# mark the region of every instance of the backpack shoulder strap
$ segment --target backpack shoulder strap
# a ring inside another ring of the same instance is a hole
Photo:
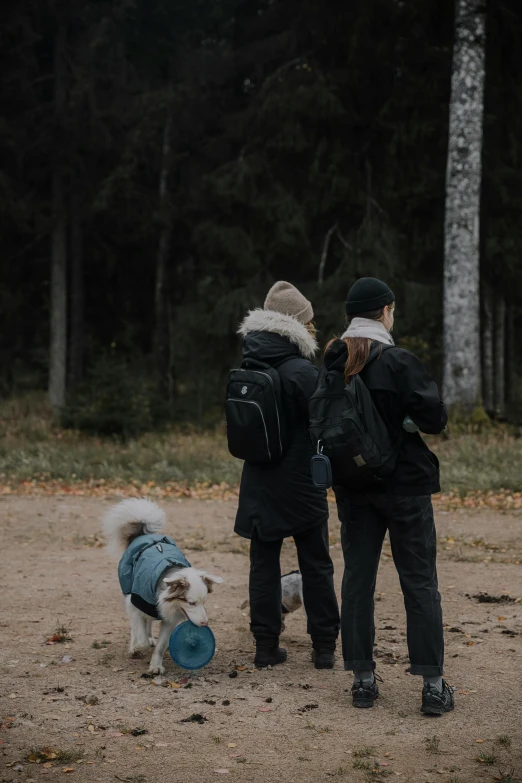
[[[374,343],[371,348],[369,356],[365,366],[366,367],[377,358],[385,351],[395,347],[395,345],[387,345],[380,343]]]

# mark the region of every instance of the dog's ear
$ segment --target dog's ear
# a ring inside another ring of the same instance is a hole
[[[168,595],[167,600],[180,599],[184,599],[189,588],[189,582],[185,577],[181,576],[182,577],[174,577],[166,578],[164,581],[168,589]]]
[[[221,577],[212,575],[205,572],[200,572],[200,575],[206,586],[209,593],[213,591],[214,584],[220,584],[224,581]]]

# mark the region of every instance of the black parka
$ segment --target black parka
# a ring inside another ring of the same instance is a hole
[[[271,464],[244,464],[235,527],[235,533],[250,539],[254,525],[261,540],[276,540],[293,535],[323,523],[328,517],[328,507],[325,492],[314,487],[311,478],[310,460],[313,453],[308,432],[308,402],[316,387],[317,370],[307,357],[313,355],[316,343],[304,326],[291,317],[257,309],[248,316],[240,329],[244,335],[243,356],[263,361],[277,368],[281,378],[283,412],[289,433],[288,446],[281,461]]]
[[[447,412],[440,398],[437,386],[419,360],[409,351],[393,346],[385,351],[360,372],[360,376],[366,385],[376,407],[394,440],[402,439],[397,466],[393,476],[370,487],[358,483],[346,488],[350,493],[375,491],[405,496],[429,495],[440,491],[439,463],[437,458],[430,450],[419,433],[408,433],[403,430],[402,423],[406,415],[410,416],[423,433],[438,434],[445,428],[447,421]],[[336,340],[330,347],[325,356],[325,367],[343,372],[347,357],[347,346],[342,340]]]

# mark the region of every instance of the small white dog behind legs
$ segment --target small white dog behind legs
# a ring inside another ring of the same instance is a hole
[[[171,634],[175,627],[185,620],[189,620],[199,627],[208,625],[205,602],[214,585],[224,582],[221,578],[193,568],[173,540],[164,535],[165,513],[156,503],[146,499],[128,499],[117,504],[108,511],[103,520],[103,529],[109,551],[121,557],[118,568],[118,575],[125,600],[131,635],[129,650],[131,655],[155,646],[148,671],[152,674],[164,674],[163,659]],[[152,636],[152,619],[160,620],[160,630],[157,643]]]
[[[281,577],[282,607],[282,630],[285,630],[284,618],[289,614],[294,612],[303,605],[302,575],[299,570],[287,573]]]

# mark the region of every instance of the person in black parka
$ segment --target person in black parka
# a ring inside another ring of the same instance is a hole
[[[272,665],[286,661],[286,651],[278,646],[281,629],[281,579],[280,556],[283,539],[292,536],[295,542],[303,584],[303,597],[316,668],[333,668],[334,652],[339,629],[339,611],[333,583],[333,565],[329,554],[328,507],[325,491],[315,488],[312,483],[310,463],[312,449],[308,433],[308,402],[315,389],[318,372],[310,361],[317,348],[312,322],[313,314],[312,306],[294,286],[282,280],[273,286],[267,296],[264,307],[250,312],[240,326],[239,332],[243,337],[243,357],[262,361],[276,368],[281,378],[282,410],[288,433],[288,445],[282,458],[278,463],[254,464],[244,463],[234,532],[251,540],[250,551],[251,566],[249,588],[252,632],[256,643],[255,665],[261,666]]]
[[[382,480],[371,478],[364,485],[359,478],[350,485],[334,486],[340,522],[345,567],[342,590],[341,631],[345,669],[354,672],[353,703],[355,707],[371,707],[379,694],[374,675],[374,594],[381,550],[385,535],[389,533],[394,562],[399,575],[407,616],[407,638],[411,674],[423,676],[422,711],[427,714],[441,714],[454,708],[453,693],[442,678],[444,653],[442,614],[436,567],[436,535],[431,495],[440,491],[438,460],[417,431],[434,434],[442,432],[447,422],[447,414],[436,385],[418,359],[411,353],[394,345],[390,332],[393,326],[395,297],[386,284],[374,278],[361,278],[350,289],[346,304],[349,325],[341,339],[334,340],[327,346],[324,362],[326,368],[343,372],[347,383],[357,372],[368,389],[377,410],[398,448],[397,463],[392,477]],[[366,366],[372,346],[382,345],[380,354]]]

